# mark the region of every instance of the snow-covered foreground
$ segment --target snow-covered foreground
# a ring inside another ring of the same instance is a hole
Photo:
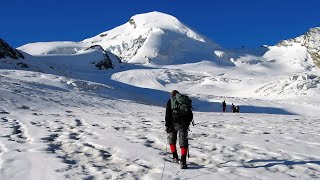
[[[178,165],[165,160],[170,158],[169,149],[166,145],[166,136],[164,125],[165,102],[161,107],[140,102],[141,98],[133,94],[140,91],[132,87],[125,90],[111,83],[101,84],[78,81],[64,77],[33,72],[0,70],[0,99],[1,103],[0,112],[0,179],[116,179],[272,179],[315,179],[320,178],[320,120],[317,116],[299,115],[282,115],[287,113],[275,112],[270,114],[248,113],[234,114],[230,113],[206,112],[209,108],[203,108],[208,102],[195,101],[195,105],[200,111],[194,111],[196,125],[191,127],[189,134],[190,140],[190,157],[187,161],[190,168],[182,171]],[[160,102],[164,102],[170,96],[158,90],[157,95],[162,95]],[[140,88],[141,93],[153,91]],[[118,74],[112,77],[124,80]],[[249,100],[238,98],[241,103]],[[180,84],[180,87],[188,87],[188,84]],[[130,98],[130,93],[138,99]],[[144,77],[149,77],[146,73]]]

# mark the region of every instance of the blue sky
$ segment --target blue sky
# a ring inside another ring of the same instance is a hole
[[[125,23],[132,15],[153,11],[160,11],[174,16],[187,25],[198,32],[208,37],[222,46],[229,48],[235,48],[243,45],[249,47],[256,47],[264,44],[273,45],[281,40],[295,37],[304,33],[311,27],[320,26],[320,0],[270,0],[266,1],[254,0],[154,0],[77,0],[1,0],[1,13],[0,38],[2,38],[14,47],[18,47],[24,44],[32,42],[49,41],[79,41],[91,37]]]

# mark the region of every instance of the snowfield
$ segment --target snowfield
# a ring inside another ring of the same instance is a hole
[[[106,85],[36,72],[13,70],[1,70],[0,75],[1,84],[0,135],[0,155],[1,179],[162,179],[238,179],[308,179],[320,177],[319,129],[320,125],[319,116],[295,115],[282,108],[270,107],[261,108],[253,104],[269,104],[261,100],[238,98],[234,98],[233,102],[251,102],[251,106],[240,106],[243,110],[253,112],[236,114],[231,113],[209,112],[218,111],[219,106],[218,102],[194,101],[195,111],[195,126],[191,126],[189,134],[190,140],[190,148],[189,169],[183,170],[176,164],[169,162],[170,158],[169,149],[166,145],[166,135],[164,128],[165,103],[170,94],[156,90],[156,96],[143,88],[131,87],[124,84],[125,90],[113,83]],[[143,96],[134,95],[136,91],[146,92]],[[151,97],[158,99],[158,103],[151,101]],[[222,97],[210,97],[215,100]],[[152,104],[163,104],[159,107]],[[226,102],[232,102],[231,97]],[[148,73],[144,78],[148,80]]]
[[[258,180],[281,179],[320,179],[320,70],[315,64],[318,51],[319,28],[314,28],[307,35],[283,42],[275,46],[265,46],[255,49],[225,49],[192,30],[172,16],[157,12],[133,16],[126,24],[80,42],[44,42],[28,44],[18,48],[26,59],[10,59],[3,53],[0,65],[0,180],[82,179],[86,180],[123,179],[203,179]],[[189,96],[193,102],[195,126],[191,126],[189,132],[190,156],[187,160],[189,168],[181,170],[179,165],[171,162],[169,145],[167,143],[164,121],[166,103],[174,89]],[[99,69],[94,65],[108,58],[112,64],[112,69]],[[230,113],[231,103],[240,106],[240,113]],[[227,104],[227,113],[221,113],[221,103],[225,99]],[[124,61],[120,63],[118,57]]]

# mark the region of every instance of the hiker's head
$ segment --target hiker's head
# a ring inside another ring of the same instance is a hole
[[[175,97],[178,92],[178,94],[180,93],[176,90],[173,90],[171,93],[171,97]]]

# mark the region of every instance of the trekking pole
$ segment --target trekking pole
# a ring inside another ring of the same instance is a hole
[[[189,154],[190,148],[190,143],[188,139],[188,152],[187,150],[188,154],[188,160],[190,157],[190,152]]]
[[[163,178],[165,168],[165,164],[167,152],[167,148],[168,140],[167,138],[166,145],[165,154],[164,165],[162,174],[161,179],[162,180]]]
[[[189,142],[188,149],[188,158],[190,158],[190,152],[189,154],[190,148],[190,144]],[[192,125],[195,126],[194,119],[192,119]],[[189,130],[190,130],[190,129],[189,128]]]

